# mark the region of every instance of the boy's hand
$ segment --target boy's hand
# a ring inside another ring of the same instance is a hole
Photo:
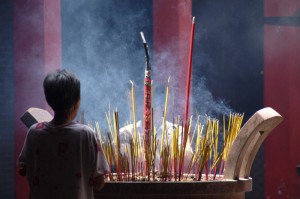
[[[100,175],[102,176],[99,176],[93,179],[93,188],[98,191],[99,191],[103,188],[104,184],[104,175]]]

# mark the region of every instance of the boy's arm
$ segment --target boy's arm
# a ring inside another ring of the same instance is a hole
[[[105,176],[110,170],[108,163],[101,145],[99,140],[97,138],[95,132],[94,134],[94,147],[93,152],[96,152],[94,158],[94,170],[93,187],[95,190],[100,191],[103,187],[105,183]]]
[[[29,156],[30,145],[29,142],[30,138],[29,140],[30,135],[29,137],[29,131],[31,130],[29,130],[26,136],[22,150],[18,159],[17,165],[18,165],[19,170],[19,174],[22,176],[26,176],[27,172],[27,167]]]

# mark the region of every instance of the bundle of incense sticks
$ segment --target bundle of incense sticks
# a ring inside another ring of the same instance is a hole
[[[105,134],[101,133],[99,123],[95,123],[95,129],[98,133],[99,139],[109,163],[112,172],[108,176],[108,180],[115,181],[137,181],[141,180],[156,181],[176,181],[180,180],[189,181],[212,180],[218,179],[222,176],[224,163],[227,159],[228,152],[238,133],[242,124],[243,114],[230,113],[229,116],[223,116],[221,128],[219,120],[206,116],[205,123],[201,125],[199,114],[195,120],[195,124],[193,124],[194,120],[190,116],[187,132],[193,134],[188,143],[192,145],[193,151],[192,155],[188,155],[187,150],[183,150],[182,146],[184,131],[181,125],[180,117],[175,117],[173,127],[168,130],[166,123],[169,88],[170,78],[168,82],[166,89],[165,114],[163,118],[161,132],[158,132],[154,123],[153,131],[149,148],[149,159],[148,171],[146,170],[147,164],[144,147],[145,137],[140,134],[136,125],[135,96],[134,85],[132,82],[132,109],[131,114],[134,122],[132,130],[127,138],[128,142],[120,143],[120,137],[118,111],[113,111],[109,110],[106,114],[109,131]],[[181,156],[186,167],[182,169],[182,173],[180,173],[180,166]],[[158,139],[157,134],[161,133],[162,137]],[[220,129],[222,129],[222,134],[220,134]]]

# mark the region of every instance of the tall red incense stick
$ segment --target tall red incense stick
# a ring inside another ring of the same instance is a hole
[[[188,70],[186,86],[186,101],[185,106],[184,123],[185,128],[187,125],[189,109],[189,105],[190,89],[191,79],[192,63],[193,53],[194,37],[195,21],[195,17],[193,17],[192,21],[192,25],[190,39],[189,59],[188,66]]]
[[[150,180],[150,152],[151,134],[151,130],[152,124],[151,126],[152,114],[152,101],[151,74],[151,68],[149,59],[149,55],[148,46],[144,36],[143,32],[140,32],[143,41],[144,49],[145,47],[146,66],[145,70],[144,87],[144,112],[143,125],[144,141],[144,145],[146,164],[146,175],[148,175],[148,180]]]
[[[188,121],[189,103],[190,90],[191,76],[192,66],[193,48],[194,37],[195,21],[195,17],[192,18],[192,23],[190,39],[189,59],[188,66],[187,82],[186,89],[186,100],[184,116],[183,125],[184,129],[182,145],[183,148],[181,153],[179,171],[179,182],[181,179],[181,175],[183,174],[184,170],[184,162],[185,150],[188,137]]]

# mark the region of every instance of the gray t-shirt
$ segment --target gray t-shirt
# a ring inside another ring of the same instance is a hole
[[[27,178],[30,188],[30,199],[93,199],[93,179],[98,176],[104,175],[109,171],[109,167],[101,146],[94,131],[88,126],[72,122],[61,126],[52,126],[50,123],[44,122],[33,125],[29,130],[21,153],[18,162],[19,165],[25,165],[27,169]]]

